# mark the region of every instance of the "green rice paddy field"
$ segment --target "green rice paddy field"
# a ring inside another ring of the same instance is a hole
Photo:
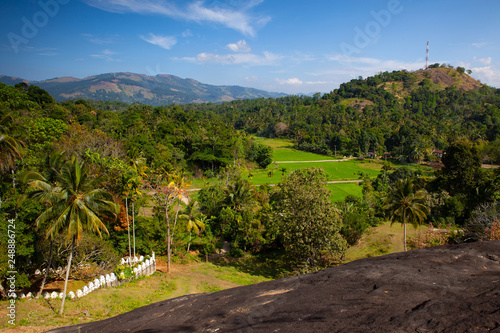
[[[243,172],[243,176],[255,185],[273,184],[278,184],[284,176],[297,169],[314,167],[323,169],[327,175],[329,182],[344,181],[355,181],[360,179],[360,173],[366,174],[373,179],[379,174],[382,167],[382,163],[377,161],[367,160],[363,161],[345,158],[339,156],[335,159],[332,157],[301,151],[292,148],[292,144],[289,140],[279,139],[255,138],[256,142],[272,147],[274,150],[274,163],[270,164],[266,169],[254,169]],[[353,182],[351,183],[329,183],[328,187],[332,192],[332,201],[342,201],[348,195],[360,196],[362,187],[358,184]],[[203,180],[195,180],[192,187],[199,188],[203,186]],[[208,182],[216,181],[208,179]]]
[[[272,164],[265,170],[259,169],[255,169],[244,173],[244,176],[251,177],[252,182],[257,185],[268,184],[276,184],[281,181],[283,174],[281,170],[282,168],[286,168],[285,174],[287,174],[298,169],[314,167],[323,169],[327,175],[329,181],[337,181],[356,180],[360,179],[360,173],[365,173],[372,177],[376,177],[380,172],[382,164],[376,163],[361,163],[352,159],[339,162],[320,162],[314,161],[290,163],[281,163],[277,160],[276,164]],[[269,172],[273,175],[270,177]]]

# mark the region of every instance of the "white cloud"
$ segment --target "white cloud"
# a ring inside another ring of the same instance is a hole
[[[425,64],[424,61],[405,62],[397,60],[372,58],[366,57],[353,57],[336,54],[338,55],[328,56],[327,60],[334,63],[334,68],[328,69],[315,73],[311,73],[311,75],[320,76],[327,74],[332,75],[340,75],[345,76],[347,75],[352,78],[359,76],[369,76],[385,71],[401,70],[405,69],[410,71],[424,68]]]
[[[319,85],[328,84],[331,82],[321,81],[303,81],[298,78],[281,79],[277,78],[276,81],[281,85],[292,85],[296,86],[301,85]]]
[[[160,0],[83,0],[89,5],[107,11],[118,13],[132,12],[142,14],[155,14],[162,15],[179,20],[192,21],[199,23],[216,23],[238,31],[246,35],[255,36],[255,27],[260,27],[269,22],[270,18],[266,17],[253,18],[247,12],[247,10],[259,4],[261,1],[249,1],[247,5],[241,8],[231,7],[227,8],[215,7],[206,7],[203,1],[195,1],[188,4],[183,8],[179,8],[171,2]]]
[[[474,62],[478,62],[483,64],[486,65],[491,65],[492,61],[492,57],[482,58],[477,58],[475,55],[473,59]]]
[[[165,36],[157,35],[150,33],[149,36],[150,37],[140,36],[140,38],[147,42],[160,47],[167,50],[170,50],[177,42],[176,38],[172,36]]]
[[[226,46],[229,49],[235,52],[250,52],[251,50],[251,49],[248,45],[245,40],[241,40],[236,43],[231,43]]]
[[[82,36],[89,41],[93,43],[101,45],[105,44],[109,44],[116,43],[117,39],[118,39],[118,35],[111,35],[97,36],[92,34],[84,33],[80,35]]]
[[[472,43],[472,47],[473,46],[477,48],[482,48],[491,44],[493,43],[489,42],[479,42],[477,43]]]
[[[249,76],[244,78],[244,81],[249,82],[255,82],[259,81],[259,78],[258,77],[254,75],[255,76]]]
[[[500,87],[500,73],[494,66],[490,65],[486,66],[480,67],[475,67],[471,68],[472,72],[472,76],[476,78],[477,79],[481,80],[481,82],[496,87]]]
[[[291,78],[287,79],[276,79],[277,82],[282,85],[302,85],[303,83],[300,79],[296,78]]]
[[[46,56],[54,56],[58,54],[59,53],[51,52],[41,52],[43,53],[39,53],[39,55]]]
[[[277,63],[282,57],[278,55],[268,52],[263,52],[263,55],[259,55],[250,53],[226,54],[222,55],[207,53],[201,53],[194,57],[187,57],[180,59],[182,60],[200,63],[208,63],[231,64],[239,64],[257,66],[273,65]]]
[[[184,38],[193,36],[192,31],[191,33],[190,29],[186,29],[183,33],[182,31],[182,37],[184,37]]]
[[[112,56],[116,54],[116,53],[108,49],[106,49],[102,51],[98,54],[94,54],[90,55],[91,57],[101,59],[108,61],[118,61],[120,60],[112,57]]]
[[[375,64],[380,63],[379,59],[363,57],[353,57],[340,54],[338,54],[331,56],[327,57],[328,60],[343,63],[354,64],[352,63],[363,64]]]

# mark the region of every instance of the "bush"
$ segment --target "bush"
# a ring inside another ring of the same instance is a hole
[[[422,248],[438,246],[442,245],[449,244],[451,238],[455,234],[453,231],[447,232],[438,231],[434,231],[434,225],[430,224],[426,232],[422,234],[413,237],[409,237],[407,244],[410,249],[418,249]]]
[[[116,276],[121,280],[127,280],[135,277],[135,276],[131,267],[122,265],[118,265],[114,272],[115,272]]]
[[[500,240],[500,224],[497,218],[495,221],[495,222],[492,223],[492,225],[486,228],[485,229],[483,240]]]
[[[242,249],[236,247],[232,247],[228,254],[230,255],[228,256],[235,258],[239,258],[243,257],[244,253]]]
[[[465,241],[474,241],[489,240],[500,239],[499,221],[500,217],[500,206],[497,202],[493,203],[482,204],[473,211],[470,219],[466,223],[465,228]]]
[[[118,264],[120,257],[109,243],[97,236],[92,234],[85,234],[76,248],[74,255],[74,264],[77,268],[75,274],[80,275],[82,278],[100,275],[110,271]]]
[[[341,234],[350,246],[354,245],[361,238],[363,234],[370,226],[367,222],[368,217],[367,214],[360,211],[356,211],[352,212],[344,213],[343,219],[343,223],[342,228],[340,232]]]

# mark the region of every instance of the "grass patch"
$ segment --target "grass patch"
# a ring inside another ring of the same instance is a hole
[[[17,326],[28,326],[30,332],[43,332],[57,327],[89,322],[108,318],[150,304],[167,299],[195,293],[214,292],[234,287],[266,281],[271,279],[261,276],[256,276],[240,271],[233,267],[223,267],[208,263],[197,263],[186,265],[173,265],[172,274],[158,272],[151,276],[142,278],[116,288],[102,288],[80,299],[66,300],[65,312],[62,316],[58,315],[61,300],[57,299],[53,300],[17,300],[16,305],[16,314]],[[7,321],[7,301],[0,301],[0,329],[10,327]]]
[[[313,161],[328,160],[332,160],[335,158],[331,156],[317,154],[309,152],[302,151],[290,148],[278,148],[274,149],[274,153],[273,160],[278,162],[299,161]]]
[[[327,184],[327,188],[332,191],[332,196],[329,198],[334,202],[338,202],[343,201],[348,195],[352,195],[358,197],[362,197],[362,186],[356,183],[337,183],[335,184]]]
[[[215,285],[205,282],[201,282],[198,287],[202,292],[215,292],[223,290],[220,286]]]
[[[377,256],[404,251],[403,234],[403,226],[399,223],[395,223],[391,226],[391,222],[385,222],[379,226],[368,229],[357,244],[349,248],[346,253],[346,262],[348,262],[364,258]],[[423,225],[415,229],[411,226],[407,226],[407,239],[412,236],[427,232],[427,225]]]
[[[267,276],[256,275],[249,273],[249,271],[242,270],[234,266],[229,265],[225,264],[216,264],[218,265],[210,264],[200,264],[195,271],[207,276],[211,276],[213,278],[225,281],[230,282],[236,285],[248,285],[270,280],[271,278]]]
[[[293,144],[290,140],[286,139],[274,139],[259,137],[254,137],[254,141],[259,142],[257,143],[263,144],[269,146],[273,148],[289,148],[293,147]]]

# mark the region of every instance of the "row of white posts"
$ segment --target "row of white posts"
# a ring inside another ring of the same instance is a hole
[[[67,296],[71,299],[79,298],[83,297],[96,290],[102,287],[114,287],[118,286],[122,283],[115,273],[109,273],[111,274],[102,275],[89,283],[81,289],[78,289],[76,292],[70,291]],[[139,263],[133,270],[136,279],[142,275],[149,276],[156,272],[156,264],[155,253],[153,252],[151,258],[144,261],[144,256],[132,258],[130,257],[121,259],[121,265],[132,263],[133,264]],[[44,292],[42,296],[46,299],[54,299],[58,298],[62,299],[64,296],[63,292],[58,293],[54,291],[53,293]],[[22,299],[27,298],[32,298],[33,294],[30,292],[27,294],[21,293],[16,296]]]

